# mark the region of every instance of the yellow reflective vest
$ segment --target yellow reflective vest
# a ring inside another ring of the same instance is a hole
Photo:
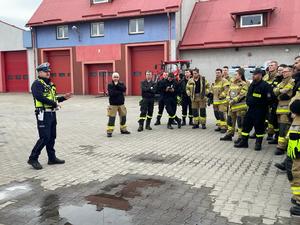
[[[52,101],[57,102],[56,89],[55,85],[51,82],[50,84],[46,84],[42,79],[37,79],[44,87],[44,89],[43,96]],[[53,106],[48,105],[41,102],[36,99],[34,99],[35,107],[38,108],[53,108]]]

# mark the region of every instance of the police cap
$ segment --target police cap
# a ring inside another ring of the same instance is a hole
[[[254,75],[255,75],[259,74],[264,75],[264,70],[263,70],[260,68],[254,68],[256,69],[250,72],[251,73]]]
[[[47,62],[41,64],[36,68],[37,72],[43,71],[44,72],[50,72],[51,71],[50,66],[51,65]]]

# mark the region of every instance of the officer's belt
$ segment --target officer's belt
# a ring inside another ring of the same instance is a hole
[[[56,109],[53,109],[48,108],[44,109],[44,112],[56,112]]]

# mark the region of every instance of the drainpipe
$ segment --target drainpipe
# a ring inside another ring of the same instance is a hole
[[[37,55],[36,50],[36,38],[35,40],[36,36],[35,33],[35,28],[31,28],[31,35],[33,47],[34,61],[34,70],[35,78],[37,78],[36,70],[37,66],[36,55]]]
[[[172,38],[171,34],[172,36],[171,27],[171,17],[170,12],[167,12],[168,20],[168,26],[169,40],[169,49],[168,53],[169,51],[168,57],[170,58],[167,60],[170,60],[171,56],[171,36]]]

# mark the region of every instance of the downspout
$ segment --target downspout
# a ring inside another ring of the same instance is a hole
[[[168,52],[169,52],[168,56],[168,60],[170,60],[171,56],[171,36],[172,38],[171,34],[172,36],[171,27],[171,17],[170,12],[167,12],[168,20],[168,27],[169,39]]]
[[[36,41],[35,28],[31,28],[31,35],[33,47],[34,61],[34,68],[35,80],[37,77],[36,70],[37,66],[36,57],[37,53],[36,52]]]

